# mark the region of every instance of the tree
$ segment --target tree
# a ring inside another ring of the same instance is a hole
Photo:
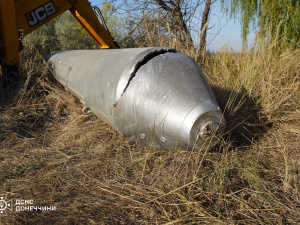
[[[112,36],[120,46],[120,47],[125,48],[135,47],[134,45],[135,41],[131,38],[133,37],[127,35],[127,34],[131,29],[129,28],[133,27],[128,23],[127,18],[128,17],[121,16],[117,14],[117,10],[114,5],[110,2],[107,2],[107,0],[104,0],[100,10],[104,20],[104,22]],[[100,17],[98,21],[102,21]]]
[[[294,43],[294,47],[299,47],[300,43],[300,0],[271,0],[273,1],[265,0],[221,0],[221,4],[223,5],[223,9],[229,16],[234,18],[239,17],[242,25],[242,38],[245,45],[247,41],[247,36],[249,32],[250,25],[259,27],[259,35],[260,39],[265,40],[266,38],[277,39],[281,39],[280,46],[283,47]]]
[[[25,35],[24,41],[24,45],[29,45],[29,42],[41,55],[45,55],[58,50],[84,49],[94,49],[99,47],[96,43],[80,25],[73,17],[69,12],[66,12],[61,15],[45,24],[26,36]]]
[[[56,36],[59,42],[58,47],[62,50],[88,49],[95,49],[100,47],[96,44],[96,43],[84,29],[75,19],[69,12],[65,12],[60,16],[59,20],[56,21],[55,26],[55,30]]]
[[[146,36],[152,35],[153,36],[157,36],[152,34],[158,31],[165,37],[169,36],[172,40],[170,45],[193,56],[199,54],[201,45],[201,50],[205,49],[206,41],[206,31],[209,17],[210,7],[213,3],[211,0],[137,0],[127,4],[128,8],[127,7],[128,12],[131,12],[131,20],[136,22],[138,24],[135,30],[139,26],[143,26],[147,29]],[[194,41],[201,35],[202,42]],[[203,25],[200,29],[201,14]],[[206,5],[204,11],[202,11],[201,6]],[[153,24],[151,26],[152,30],[149,30],[149,24]],[[158,36],[160,39],[162,36]]]
[[[193,48],[194,46],[193,41],[190,30],[188,28],[187,21],[188,21],[186,8],[185,10],[182,3],[185,1],[176,0],[172,1],[154,0],[158,6],[159,6],[167,13],[166,16],[168,16],[170,21],[171,27],[178,38],[180,43],[185,47],[189,49]]]
[[[59,43],[59,42],[56,36],[55,25],[58,19],[57,18],[50,21],[31,33],[24,37],[23,44],[25,46],[30,46],[30,45],[34,46],[35,49],[31,49],[33,50],[37,50],[41,55],[45,55],[50,53],[51,51],[55,51],[59,49],[58,47]]]
[[[200,57],[205,53],[206,49],[206,33],[207,29],[208,19],[209,14],[211,5],[211,0],[206,0],[205,8],[204,9],[202,18],[201,27],[201,32],[199,48],[200,55],[199,55]]]

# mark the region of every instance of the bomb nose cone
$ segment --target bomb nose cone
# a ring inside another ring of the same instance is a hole
[[[224,129],[225,121],[211,90],[200,67],[192,58],[173,49],[165,48],[147,48],[143,49],[128,49],[88,51],[65,51],[46,57],[51,64],[57,79],[69,90],[75,95],[94,113],[110,124],[131,140],[144,146],[152,146],[160,148],[199,149],[203,146],[213,146],[219,141]]]
[[[140,65],[131,77],[130,82],[122,96],[117,103],[113,112],[115,124],[127,137],[143,145],[149,145],[157,147],[170,148],[190,149],[199,148],[204,145],[213,146],[218,142],[222,131],[217,132],[219,123],[223,128],[224,121],[222,114],[202,71],[196,62],[188,56],[179,52],[172,52],[168,51],[145,59]],[[209,140],[208,139],[213,136],[213,131],[218,135]]]

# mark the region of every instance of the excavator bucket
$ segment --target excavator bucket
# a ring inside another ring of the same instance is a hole
[[[45,60],[49,63],[57,79],[68,90],[81,100],[85,107],[123,134],[130,140],[144,146],[150,146],[168,149],[200,149],[204,147],[213,146],[218,143],[224,131],[225,123],[222,113],[207,82],[204,74],[198,64],[190,57],[173,49],[158,47],[154,48],[124,49],[82,50],[61,51],[45,56]]]

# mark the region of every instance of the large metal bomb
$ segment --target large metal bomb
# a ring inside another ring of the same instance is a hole
[[[77,50],[56,52],[45,57],[53,70],[56,77],[68,90],[81,100],[85,107],[104,120],[131,140],[145,146],[154,146],[159,148],[198,149],[204,146],[213,146],[218,142],[223,132],[225,123],[218,105],[199,65],[190,57],[173,49],[167,48],[142,48],[138,49],[92,50]]]

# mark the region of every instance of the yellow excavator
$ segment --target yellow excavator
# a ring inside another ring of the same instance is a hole
[[[21,36],[28,34],[57,16],[68,10],[98,44],[103,50],[76,50],[55,52],[43,57],[52,70],[57,80],[83,103],[85,112],[93,112],[120,132],[130,140],[141,145],[161,148],[184,149],[200,149],[204,146],[212,146],[219,142],[221,136],[224,131],[225,121],[219,107],[207,82],[204,74],[198,64],[190,57],[174,49],[163,47],[120,49],[108,31],[99,21],[88,0],[0,0],[0,56],[2,68],[17,67],[20,61],[19,52],[22,48]]]
[[[0,54],[1,66],[10,67],[18,66],[20,62],[20,58],[19,53],[22,48],[21,37],[25,36],[56,17],[68,10],[87,32],[96,42],[101,48],[107,48],[114,49],[119,47],[113,39],[109,32],[99,21],[93,9],[88,0],[9,0],[0,0]]]

